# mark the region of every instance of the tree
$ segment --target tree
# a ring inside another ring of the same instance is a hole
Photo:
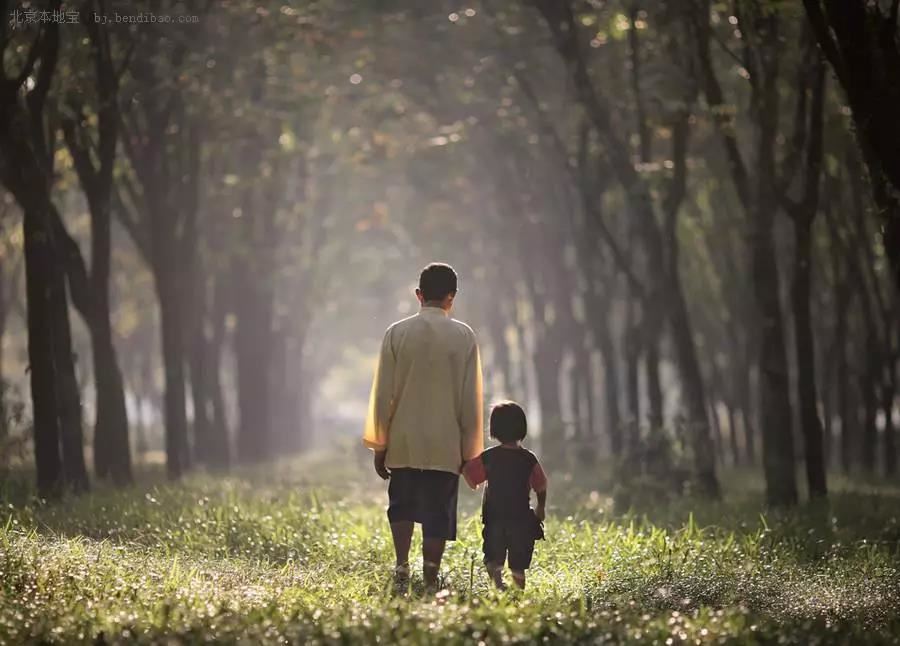
[[[54,223],[54,207],[50,198],[53,179],[53,142],[48,140],[45,110],[58,59],[60,35],[58,23],[41,24],[29,47],[20,69],[10,74],[5,67],[8,49],[14,47],[6,26],[7,7],[4,1],[0,6],[5,21],[0,29],[0,48],[4,63],[0,80],[0,178],[22,207],[24,223],[28,342],[38,487],[40,495],[50,498],[59,495],[66,486],[76,491],[86,490],[89,483],[83,454],[80,397],[73,360],[64,271],[61,261],[60,243]],[[52,8],[58,11],[60,3],[55,1]]]
[[[898,10],[900,2],[894,0],[885,8],[883,3],[860,0],[803,0],[805,10],[823,53],[830,63],[850,105],[860,147],[867,169],[882,228],[882,244],[893,268],[895,286],[900,290],[900,126],[896,117],[900,112],[900,40],[898,36]]]
[[[611,168],[627,197],[629,207],[641,236],[649,273],[654,282],[647,296],[650,303],[665,303],[663,313],[671,331],[684,390],[685,409],[695,472],[700,492],[710,496],[718,496],[718,484],[710,439],[710,427],[707,415],[706,397],[687,309],[679,277],[677,255],[672,247],[673,239],[660,230],[653,198],[648,187],[631,162],[628,146],[614,126],[607,100],[593,84],[585,61],[578,23],[570,3],[545,0],[535,0],[535,5],[544,17],[574,84],[577,99],[584,108],[609,158]],[[683,193],[683,175],[674,174],[663,207],[666,231],[670,231],[681,202],[679,193]],[[649,313],[650,320],[655,320],[657,313]]]
[[[62,122],[64,136],[91,213],[91,260],[89,273],[77,245],[67,233],[60,217],[55,217],[57,232],[63,246],[69,288],[74,303],[84,317],[91,335],[96,391],[96,419],[94,435],[94,469],[98,477],[110,477],[119,484],[131,482],[131,460],[123,380],[112,339],[109,289],[111,246],[111,200],[116,160],[120,116],[118,108],[118,73],[114,65],[109,28],[98,24],[89,13],[104,16],[106,11],[105,2],[93,2],[83,10],[81,21],[88,32],[94,66],[97,128],[96,142],[92,136],[82,97],[72,91],[67,108],[70,113]]]

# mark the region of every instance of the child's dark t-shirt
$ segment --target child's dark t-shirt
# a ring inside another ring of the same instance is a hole
[[[515,521],[530,518],[530,490],[543,491],[546,487],[546,478],[536,456],[531,452],[521,447],[511,448],[496,446],[484,451],[479,458],[467,463],[464,475],[470,485],[474,486],[487,479],[488,484],[483,501],[482,513],[484,522],[499,521]]]

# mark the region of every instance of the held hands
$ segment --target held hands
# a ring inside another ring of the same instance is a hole
[[[390,477],[390,472],[385,465],[386,451],[374,451],[374,468],[379,477],[387,481]]]

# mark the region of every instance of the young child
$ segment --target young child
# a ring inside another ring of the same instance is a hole
[[[507,558],[514,582],[520,588],[525,588],[525,571],[531,563],[535,540],[544,538],[542,524],[544,519],[547,490],[547,478],[536,456],[520,445],[528,432],[525,411],[516,402],[508,401],[494,405],[489,420],[490,436],[501,443],[484,451],[481,455],[465,464],[462,475],[473,490],[486,481],[482,509],[484,562],[497,588],[504,589],[503,570]],[[530,493],[532,489],[537,493],[537,507],[533,511],[530,506]]]

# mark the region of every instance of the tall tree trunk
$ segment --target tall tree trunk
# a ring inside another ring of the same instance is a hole
[[[559,389],[560,365],[562,346],[555,329],[551,328],[541,335],[536,343],[535,356],[535,363],[537,383],[537,391],[541,413],[541,449],[550,464],[563,465],[566,458],[565,449],[565,430],[562,418],[562,408]]]
[[[85,267],[78,245],[69,235],[58,213],[54,213],[56,231],[63,248],[68,282],[73,302],[90,331],[96,393],[96,417],[94,435],[94,468],[98,477],[110,477],[118,484],[131,483],[132,475],[127,412],[123,379],[114,345],[110,314],[109,284],[111,265],[111,196],[118,135],[118,112],[116,108],[116,83],[108,46],[92,22],[88,28],[97,58],[99,105],[99,167],[95,167],[90,146],[80,124],[74,119],[64,119],[63,132],[90,211],[91,249],[90,274]]]
[[[202,329],[195,329],[192,345],[189,350],[189,371],[191,398],[193,405],[193,416],[192,433],[194,441],[194,457],[197,462],[211,467],[216,440],[214,434],[208,384],[209,368],[207,364],[208,352],[204,335]]]
[[[868,474],[874,474],[876,468],[877,438],[877,427],[876,423],[878,406],[877,388],[880,380],[881,362],[878,345],[873,326],[870,319],[866,326],[867,330],[867,337],[865,345],[865,361],[866,369],[860,377],[859,384],[862,394],[863,418],[863,427],[861,451],[861,465],[864,472]]]
[[[729,439],[732,456],[732,462],[733,466],[738,466],[742,464],[742,460],[738,440],[738,436],[736,424],[736,416],[734,413],[734,406],[730,403],[726,403],[727,414],[729,433]]]
[[[812,226],[817,214],[819,205],[819,190],[823,152],[823,127],[825,92],[825,72],[824,63],[814,45],[810,49],[808,66],[812,81],[812,95],[810,107],[808,145],[806,153],[804,194],[801,203],[787,207],[792,218],[795,242],[793,276],[791,289],[797,369],[797,396],[802,434],[804,439],[806,474],[810,498],[821,498],[827,496],[827,487],[821,422],[818,416],[816,383],[815,354],[810,295],[812,260]],[[801,86],[799,92],[807,92]],[[801,119],[807,118],[801,111]]]
[[[660,432],[664,424],[663,405],[663,395],[660,380],[660,367],[659,338],[646,338],[644,361],[648,402],[648,426],[652,432]]]
[[[639,433],[642,415],[641,410],[640,383],[639,379],[640,351],[639,336],[637,332],[638,328],[634,322],[635,314],[635,303],[631,301],[626,305],[627,311],[624,346],[625,378],[628,434],[632,436]],[[630,439],[625,441],[630,444]]]
[[[234,335],[234,347],[237,375],[239,419],[237,450],[237,459],[246,462],[258,461],[269,456],[271,449],[270,390],[272,325],[270,300],[258,294],[257,277],[249,275],[239,269],[238,296],[235,300],[235,311],[236,323]]]
[[[886,476],[892,477],[896,474],[897,468],[896,428],[893,419],[894,402],[896,390],[896,371],[893,359],[889,359],[882,391],[881,405],[885,420],[884,437],[884,470]]]
[[[42,498],[56,498],[61,494],[65,484],[61,446],[62,430],[60,426],[61,395],[55,360],[57,340],[53,332],[54,300],[60,298],[61,281],[54,280],[55,262],[49,234],[36,215],[26,212],[23,226],[26,278],[29,369],[33,407],[34,437],[38,492]]]
[[[672,274],[664,261],[666,251],[655,213],[651,191],[632,163],[629,145],[620,135],[614,123],[607,98],[597,91],[584,58],[582,36],[571,3],[554,0],[533,0],[549,25],[557,49],[568,67],[577,95],[604,147],[611,167],[628,200],[629,210],[640,231],[649,273],[655,281],[644,298],[647,303],[661,303],[660,317],[668,315],[679,358],[678,367],[686,388],[685,412],[688,419],[690,441],[700,493],[709,496],[718,496],[718,487],[714,464],[709,450],[710,432],[704,393],[693,339],[690,334],[690,323],[677,272]],[[680,199],[675,199],[673,209],[667,203],[666,214],[670,222],[674,221]]]
[[[825,497],[827,490],[821,422],[818,415],[815,376],[815,353],[812,333],[810,301],[811,235],[811,220],[794,218],[795,256],[792,290],[793,314],[798,380],[797,384],[801,426],[804,439],[807,483],[811,497]]]
[[[167,472],[170,478],[179,478],[189,469],[190,461],[186,407],[184,320],[178,283],[180,279],[170,267],[157,265],[154,272],[160,309],[160,330],[165,382],[164,405],[165,427],[165,441],[167,460]]]
[[[817,39],[848,99],[857,137],[865,162],[882,226],[882,244],[892,269],[895,289],[900,290],[900,126],[896,117],[900,110],[900,40],[897,36],[898,3],[866,2],[862,0],[804,0],[803,4]]]
[[[759,9],[753,20],[755,30],[762,41],[760,48],[763,69],[754,103],[759,132],[757,136],[757,175],[756,198],[751,221],[752,270],[754,278],[754,292],[762,327],[760,346],[760,403],[763,444],[763,458],[767,489],[767,501],[774,505],[794,505],[798,498],[796,480],[791,404],[789,395],[790,383],[781,309],[779,279],[773,232],[776,207],[772,190],[776,187],[775,142],[778,132],[778,78],[780,49],[778,16]]]
[[[596,340],[602,356],[603,370],[604,399],[607,416],[607,430],[610,440],[610,450],[614,458],[621,457],[623,448],[622,433],[622,424],[619,405],[619,356],[613,342],[605,311],[594,315],[596,335]]]
[[[735,366],[737,372],[738,396],[745,447],[746,462],[751,465],[756,464],[757,455],[756,448],[756,435],[753,420],[753,411],[750,373],[753,367],[749,365]]]
[[[73,359],[64,273],[59,258],[59,243],[54,234],[50,196],[53,178],[53,151],[46,139],[44,107],[55,72],[59,49],[59,27],[51,22],[43,26],[41,36],[34,41],[24,58],[32,65],[39,60],[40,64],[34,75],[20,74],[18,79],[8,78],[0,65],[0,82],[5,90],[0,95],[0,178],[23,208],[27,305],[28,347],[31,378],[38,488],[41,495],[47,497],[57,496],[65,485],[76,491],[87,490],[88,481],[83,452],[80,397]],[[0,55],[6,55],[7,41],[4,30],[0,34]],[[32,83],[23,100],[21,88],[27,77]],[[59,10],[60,2],[51,2],[47,9]]]

